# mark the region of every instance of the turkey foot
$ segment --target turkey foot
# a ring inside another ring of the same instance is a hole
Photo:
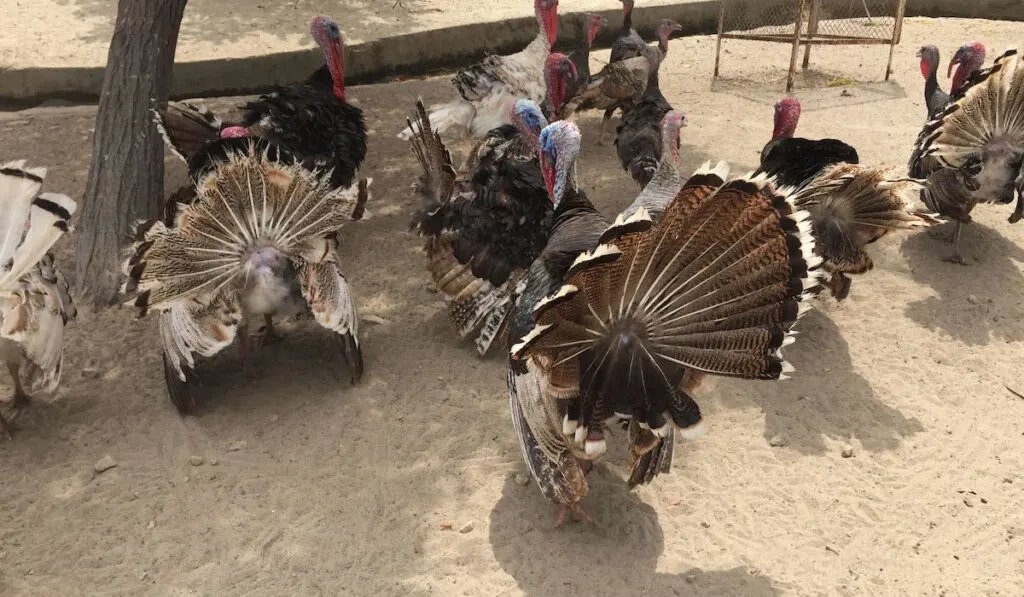
[[[578,502],[571,505],[561,504],[555,520],[554,527],[557,528],[563,523],[568,515],[570,515],[574,522],[581,522],[584,518],[590,522],[595,523],[594,519],[586,512]]]
[[[260,329],[257,335],[260,339],[260,346],[268,346],[280,342],[284,340],[284,336],[276,332],[274,328],[272,316],[270,315],[264,315],[264,319],[265,323],[264,327]]]
[[[968,264],[961,255],[959,249],[959,242],[962,229],[962,222],[957,221],[955,228],[951,239],[947,243],[953,245],[953,254],[950,256],[943,259],[945,261],[965,266]]]
[[[14,394],[11,400],[11,414],[13,414],[13,418],[17,418],[21,411],[30,404],[31,400],[29,396],[25,393],[21,385],[19,374],[19,364],[16,362],[8,362],[7,367],[14,386]],[[11,431],[13,427],[11,419],[5,417],[0,412],[0,431],[8,440],[12,439]]]

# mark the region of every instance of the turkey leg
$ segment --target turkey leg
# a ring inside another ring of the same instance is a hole
[[[251,357],[251,352],[249,342],[248,326],[243,322],[239,327],[239,348],[242,361],[243,370],[246,376],[252,378],[256,378],[257,374],[252,364]]]
[[[957,221],[950,244],[951,242],[953,249],[952,255],[943,259],[945,261],[962,265],[968,265],[960,253],[959,248],[959,243],[963,225],[963,222]]]
[[[600,134],[597,143],[599,146],[603,146],[605,143],[604,141],[607,130],[607,126],[611,119],[615,111],[614,107],[610,109],[605,111],[604,114],[601,125]]]
[[[1015,209],[1009,219],[1009,223],[1015,223],[1024,218],[1024,163],[1023,163],[1015,183],[1016,195],[1016,202]]]
[[[284,336],[277,333],[274,328],[272,316],[265,313],[264,318],[265,325],[260,334],[261,338],[260,342],[261,346],[268,346],[279,342],[283,340]]]
[[[19,374],[19,363],[15,362],[8,362],[7,367],[12,379],[15,391],[12,402],[12,410],[16,413],[25,407],[30,403],[30,398],[24,391],[21,385]],[[11,432],[11,422],[0,413],[0,431],[8,440],[12,439]]]

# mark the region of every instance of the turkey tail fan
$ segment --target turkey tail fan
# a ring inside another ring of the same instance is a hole
[[[143,313],[150,308],[167,309],[171,304],[184,300],[211,296],[243,276],[247,255],[254,247],[269,245],[294,261],[318,263],[333,255],[332,237],[354,214],[360,197],[355,187],[330,189],[322,172],[308,170],[297,164],[273,161],[264,143],[248,139],[229,139],[242,145],[226,152],[225,160],[212,167],[196,181],[196,198],[188,205],[178,205],[173,226],[162,221],[148,222],[139,226],[123,268],[127,278],[123,290]]]
[[[687,374],[709,374],[752,379],[780,379],[793,369],[780,355],[780,349],[793,341],[791,327],[810,306],[806,298],[821,285],[808,212],[796,209],[786,194],[776,191],[764,176],[732,180],[714,189],[688,182],[668,207],[655,227],[644,208],[628,217],[620,216],[604,234],[596,248],[579,256],[567,272],[563,286],[534,306],[534,327],[511,351],[513,360],[535,357],[554,366],[575,361],[578,366],[579,400],[569,404],[565,429],[586,452],[600,451],[603,446],[592,446],[587,432],[613,415],[630,416],[643,428],[665,438],[674,424],[685,439],[700,434],[701,412],[682,384]],[[700,173],[706,184],[714,174]]]
[[[911,179],[891,179],[884,168],[839,164],[829,168],[790,197],[795,206],[809,211],[818,254],[824,258],[827,269],[849,273],[862,273],[874,267],[871,259],[864,250],[864,246],[877,240],[891,230],[922,228],[940,223],[936,215],[907,197],[921,194],[922,184]]]
[[[1011,48],[995,59],[993,66],[976,72],[971,79],[971,84],[934,120],[928,123],[918,140],[917,147],[922,158],[933,157],[947,168],[961,168],[970,159],[977,158],[990,143],[1020,147],[1024,147],[1024,68],[1017,49]]]
[[[205,144],[218,139],[223,122],[204,105],[185,102],[168,102],[167,107],[153,109],[154,121],[165,143],[174,154],[187,163]]]
[[[415,216],[409,227],[413,230],[430,235],[439,234],[443,228],[444,216],[442,207],[448,203],[455,185],[456,175],[450,154],[444,145],[439,134],[432,129],[427,111],[421,99],[418,99],[416,105],[417,110],[414,118],[407,119],[410,131],[415,131],[410,138],[413,152],[423,172],[413,187],[423,200],[423,207]]]
[[[53,193],[37,194],[46,175],[46,168],[27,168],[23,160],[0,165],[0,248],[0,263],[5,271],[0,279],[0,288],[5,288],[23,276],[41,260],[60,237],[70,229],[70,221],[77,208],[76,202],[65,195]]]
[[[505,282],[497,287],[472,273],[472,263],[461,264],[453,253],[450,239],[442,236],[427,240],[428,269],[439,292],[443,294],[448,302],[448,315],[461,339],[466,339],[476,333],[475,343],[478,353],[483,356],[488,353],[495,340],[499,340],[507,330],[508,318],[514,306],[517,294],[516,290],[525,273],[513,271]]]

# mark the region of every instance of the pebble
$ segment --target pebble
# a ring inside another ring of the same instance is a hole
[[[189,457],[189,463],[193,466],[199,466],[203,464],[204,460],[202,456],[193,455]]]
[[[238,440],[230,443],[227,449],[232,452],[237,451],[244,450],[247,446],[247,442],[244,440]]]
[[[841,454],[842,458],[850,458],[854,456],[854,450],[852,446],[847,446],[842,449]]]
[[[787,439],[781,435],[776,435],[771,437],[769,441],[769,445],[773,447],[785,447],[788,443]]]
[[[216,466],[220,463],[219,462],[216,458],[211,458],[209,461],[209,465],[212,466]]]
[[[90,379],[96,379],[100,377],[102,373],[96,362],[89,360],[82,369],[81,372],[82,377]]]
[[[151,520],[152,521],[149,521],[147,525],[147,529],[151,530],[155,528],[156,524],[155,521]]]
[[[702,527],[706,529],[709,529],[711,525],[707,522],[706,521],[702,521],[701,524]]]
[[[467,522],[459,528],[459,532],[464,534],[469,532],[473,530],[474,526],[473,522]]]
[[[270,416],[270,421],[272,422],[276,422],[279,420],[279,416],[276,414],[274,414]]]
[[[974,507],[974,503],[973,499],[969,496],[965,495],[963,498],[963,501],[966,507]]]
[[[529,482],[529,476],[523,473],[518,473],[514,475],[513,479],[516,484],[520,486],[526,486]]]
[[[106,455],[103,457],[94,464],[94,471],[99,474],[116,467],[117,463],[113,458],[108,455]]]
[[[981,303],[981,301],[978,296],[971,294],[967,296],[967,301],[972,304],[977,305]]]

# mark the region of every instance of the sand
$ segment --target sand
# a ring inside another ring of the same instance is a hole
[[[418,94],[430,102],[450,96],[446,79],[350,89],[366,112],[373,137],[364,171],[375,178],[369,219],[345,228],[343,256],[363,314],[384,323],[363,322],[367,374],[354,388],[327,332],[306,325],[290,329],[288,339],[257,354],[261,379],[245,379],[233,350],[202,366],[207,398],[195,417],[179,417],[165,395],[153,320],[135,321],[129,309],[84,314],[69,328],[65,382],[57,397],[40,401],[20,419],[15,441],[0,444],[0,593],[6,596],[128,595],[177,596],[546,596],[557,595],[801,596],[838,595],[1014,596],[1024,594],[1024,406],[1020,359],[1024,332],[1024,226],[1008,226],[1009,207],[979,207],[962,243],[968,268],[940,261],[947,248],[924,233],[889,236],[871,247],[876,269],[856,279],[847,302],[825,301],[798,325],[802,333],[787,354],[798,372],[783,383],[719,381],[699,397],[710,427],[706,438],[678,446],[674,472],[631,494],[624,489],[622,433],[615,433],[611,457],[593,473],[587,504],[598,523],[551,528],[555,512],[532,484],[520,486],[514,476],[525,472],[508,417],[502,357],[481,359],[450,330],[439,295],[430,292],[419,241],[405,230],[415,202],[408,189],[417,169],[408,148],[394,137]],[[800,135],[838,137],[858,147],[863,163],[903,167],[925,114],[915,50],[924,42],[940,43],[946,61],[961,40],[983,41],[994,55],[1024,37],[1024,25],[982,21],[910,20],[897,51],[892,82],[878,84],[888,49],[855,47],[816,50],[813,74],[797,93],[805,106]],[[674,41],[662,77],[665,95],[691,119],[683,134],[683,170],[689,171],[708,158],[729,160],[738,172],[752,168],[771,130],[772,104],[780,94],[788,47],[727,41],[722,80],[711,87],[714,40],[706,37]],[[80,196],[85,183],[94,109],[82,106],[0,114],[0,155],[52,166],[47,188]],[[598,114],[580,119],[585,136],[579,178],[599,208],[610,214],[631,202],[636,191],[608,148],[595,146]],[[184,181],[184,166],[168,157],[168,187]],[[74,236],[60,244],[60,260],[69,267]],[[210,102],[221,111],[239,105],[239,97]],[[117,466],[98,474],[93,466],[107,455]]]

